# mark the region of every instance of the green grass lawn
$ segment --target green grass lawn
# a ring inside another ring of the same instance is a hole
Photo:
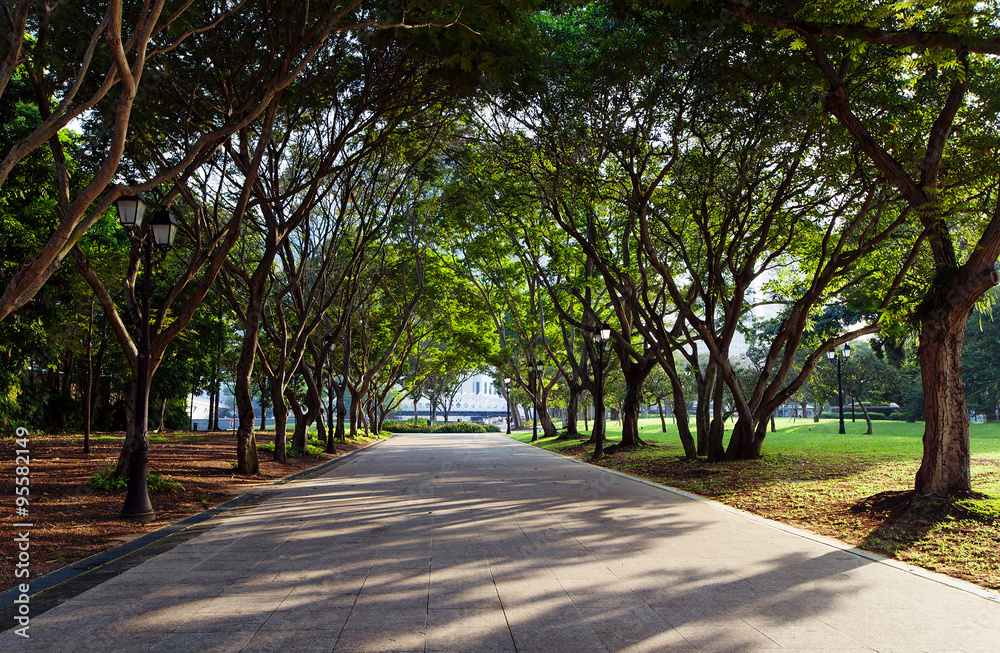
[[[912,509],[907,501],[922,454],[923,423],[873,421],[873,435],[865,435],[866,425],[860,414],[857,422],[845,421],[846,435],[839,435],[839,420],[776,420],[777,432],[767,434],[760,459],[719,463],[685,460],[675,426],[668,420],[666,433],[662,433],[659,417],[639,420],[641,437],[652,446],[607,456],[596,464],[712,498],[760,515],[813,530],[875,552],[1000,590],[1000,424],[971,424],[971,436],[973,496],[934,501]],[[582,440],[541,439],[535,445],[586,461],[593,449]],[[608,424],[608,446],[620,439],[621,427],[615,421]],[[523,442],[530,442],[531,430],[515,433],[512,437]]]

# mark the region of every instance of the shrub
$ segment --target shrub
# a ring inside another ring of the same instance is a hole
[[[114,468],[109,467],[98,471],[87,481],[87,485],[99,489],[115,491],[127,488],[127,480],[117,478]]]
[[[88,486],[109,491],[119,491],[127,488],[127,480],[117,478],[114,467],[109,467],[98,471],[86,482]],[[184,487],[177,482],[154,472],[147,472],[147,487],[150,492],[167,492],[184,491]]]
[[[499,428],[495,426],[462,421],[436,425],[432,427],[424,424],[422,419],[416,426],[412,421],[401,422],[397,421],[387,421],[384,425],[384,430],[394,433],[479,433],[500,432]]]
[[[467,422],[454,422],[441,425],[435,428],[435,432],[440,433],[480,433],[501,432],[497,426]]]
[[[286,456],[291,457],[300,457],[304,455],[315,457],[320,457],[324,455],[325,444],[321,444],[318,440],[311,440],[307,443],[305,455],[292,449],[291,443],[286,443]],[[273,442],[262,444],[258,444],[258,450],[274,453],[275,447]],[[313,443],[317,443],[315,446]]]

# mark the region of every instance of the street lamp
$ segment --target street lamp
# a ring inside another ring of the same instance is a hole
[[[838,390],[839,418],[839,434],[846,434],[844,419],[843,402],[842,374],[841,367],[841,358],[846,358],[850,356],[851,352],[851,347],[845,343],[842,350],[839,349],[841,356],[838,356],[838,350],[831,350],[827,352],[827,357],[832,360],[836,358],[837,362]]]
[[[533,433],[531,442],[535,442],[538,438],[537,433],[537,399],[539,388],[540,377],[544,368],[542,361],[535,361],[533,373],[533,390],[532,394],[533,414]]]
[[[512,381],[511,377],[504,377],[504,384],[507,416],[506,419],[506,434],[511,436],[511,421],[510,398],[510,393]]]
[[[595,447],[593,458],[601,458],[604,454],[603,444],[605,437],[605,408],[603,383],[604,385],[604,354],[608,343],[611,337],[611,329],[609,325],[605,324],[594,332],[593,337],[598,356],[598,364],[595,370],[595,384],[597,388],[597,395],[595,399]]]
[[[150,218],[147,229],[143,227],[146,204],[142,196],[122,196],[116,202],[119,219],[131,239],[141,246],[143,258],[143,273],[140,321],[138,326],[139,336],[137,359],[137,375],[136,404],[133,444],[130,453],[129,476],[125,501],[121,514],[123,518],[136,521],[150,521],[156,518],[149,499],[147,484],[148,442],[147,428],[149,395],[151,344],[150,327],[150,304],[151,286],[150,273],[153,257],[152,246],[156,245],[158,254],[164,253],[172,245],[177,232],[177,222],[166,208],[158,207]]]

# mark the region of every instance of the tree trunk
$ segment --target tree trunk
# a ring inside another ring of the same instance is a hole
[[[698,404],[696,412],[697,455],[709,456],[709,445],[712,429],[712,420],[711,413],[713,404],[712,399],[715,383],[716,367],[714,362],[709,361],[704,376],[696,372],[696,379],[698,390]],[[721,440],[719,446],[721,447]]]
[[[217,317],[217,346],[216,357],[214,363],[214,368],[213,385],[215,389],[213,396],[210,401],[214,403],[214,411],[210,410],[209,425],[209,430],[219,431],[219,407],[221,391],[221,372],[222,358],[224,346],[224,337],[222,320],[223,312],[223,299],[220,293],[218,297]]]
[[[346,442],[346,438],[345,421],[347,417],[347,411],[345,399],[345,383],[341,382],[337,387],[336,408],[336,423],[335,438],[341,442]]]
[[[84,437],[83,452],[86,456],[90,451],[90,445],[89,441],[91,432],[92,418],[92,405],[91,401],[93,382],[93,331],[95,298],[91,301],[88,326],[86,366],[87,368],[86,378],[83,395],[84,413]]]
[[[642,380],[627,382],[625,399],[620,413],[622,422],[622,438],[619,447],[625,449],[638,447],[645,444],[640,437],[638,427],[642,390]],[[641,373],[641,378],[645,379],[646,373]]]
[[[776,426],[774,414],[772,413],[770,416],[770,428],[772,433],[777,431],[776,430]]]
[[[822,407],[819,402],[814,402],[814,411],[813,422],[817,424],[820,420],[820,418],[822,411]]]
[[[662,397],[657,397],[657,403],[659,416],[661,420],[661,432],[666,434],[666,425],[663,407]]]
[[[564,432],[558,436],[559,440],[577,439],[579,437],[578,426],[578,413],[579,407],[580,387],[576,384],[572,384],[569,389],[569,396],[565,415]]]
[[[321,406],[316,415],[315,421],[317,433],[317,439],[322,442],[326,443],[328,439],[327,436],[326,421],[324,417],[324,412]]]
[[[547,407],[544,396],[542,399],[542,405],[538,410],[538,417],[542,432],[542,437],[549,438],[556,438],[558,435],[558,431],[551,417],[548,413]]]
[[[724,388],[722,383],[716,378],[714,392],[714,398],[711,405],[713,413],[710,425],[707,452],[707,457],[709,462],[717,462],[722,461],[725,457],[725,450],[723,446],[724,432],[723,399]]]
[[[358,423],[360,420],[361,406],[359,405],[358,396],[354,389],[350,388],[351,403],[349,411],[350,413],[350,436],[353,440],[358,437]]]
[[[260,430],[265,432],[266,428],[266,412],[267,410],[265,406],[261,406],[262,413],[261,418],[261,423]]]
[[[306,449],[307,433],[309,422],[307,412],[303,410],[300,403],[288,387],[286,388],[285,393],[290,408],[295,418],[295,425],[292,436],[291,443],[291,448],[293,452],[301,455],[305,453]]]
[[[866,435],[873,435],[872,421],[866,408],[863,402],[859,399],[855,398],[857,402],[861,407],[867,426]]]
[[[337,429],[339,429],[339,435],[343,437],[343,423],[339,413],[335,413],[335,409],[334,405],[335,399],[335,389],[339,390],[339,386],[335,388],[332,375],[331,376],[327,391],[327,416],[329,427],[328,431],[325,452],[332,454],[337,454],[336,443],[336,438],[338,434]]]
[[[158,419],[158,424],[157,428],[154,432],[161,433],[164,429],[165,413],[168,399],[165,396],[162,400],[161,405],[159,412]]]
[[[215,407],[215,390],[210,390],[209,395],[209,410],[206,427],[205,431],[209,431],[213,430],[213,419]]]
[[[725,453],[725,459],[730,460],[746,460],[758,457],[764,437],[766,434],[767,420],[754,422],[751,418],[739,417],[734,426],[729,445]]]
[[[286,430],[287,424],[288,408],[285,403],[280,381],[276,379],[269,379],[269,386],[273,403],[272,411],[275,419],[274,432],[274,447],[273,460],[283,464],[287,464],[287,454],[286,450],[287,444]]]
[[[689,460],[695,460],[698,456],[697,445],[695,440],[690,431],[689,416],[688,410],[682,394],[678,393],[674,395],[674,420],[678,428],[678,434],[685,452],[685,457]]]
[[[138,426],[136,422],[136,411],[135,406],[137,391],[137,382],[134,372],[129,384],[129,394],[125,405],[126,421],[125,439],[122,446],[116,466],[116,470],[115,474],[118,479],[125,480],[129,478],[132,447],[135,440],[134,436]]]
[[[969,421],[961,373],[961,355],[965,328],[975,300],[969,302],[953,301],[960,298],[948,296],[945,290],[945,297],[938,298],[939,310],[922,310],[919,355],[925,404],[924,454],[915,481],[916,493],[920,496],[941,495],[971,489]]]
[[[598,459],[604,456],[604,445],[606,430],[606,406],[602,392],[597,392],[599,396],[594,398],[595,411],[592,436],[591,439],[595,446],[593,458]]]

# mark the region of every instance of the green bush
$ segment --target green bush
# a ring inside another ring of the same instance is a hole
[[[97,472],[87,481],[87,485],[99,489],[115,491],[127,488],[127,480],[117,478],[114,468],[108,467]]]
[[[98,471],[86,482],[88,486],[109,491],[120,491],[127,488],[127,480],[117,478],[114,467],[109,467]],[[161,474],[153,472],[147,472],[147,487],[149,492],[167,492],[184,491],[184,487],[172,479],[164,478]]]
[[[431,426],[423,424],[424,420],[420,420],[416,426],[410,421],[403,422],[397,421],[386,421],[383,429],[392,433],[481,433],[500,432],[499,428],[493,425],[487,425],[461,421]]]
[[[501,432],[497,426],[467,422],[454,422],[441,425],[435,428],[435,432],[442,433],[486,433]]]
[[[311,440],[307,443],[305,455],[293,450],[290,443],[286,443],[286,456],[291,457],[300,457],[304,455],[315,457],[320,457],[324,455],[325,445],[317,440]],[[274,453],[275,447],[273,442],[262,444],[258,444],[258,450]]]

